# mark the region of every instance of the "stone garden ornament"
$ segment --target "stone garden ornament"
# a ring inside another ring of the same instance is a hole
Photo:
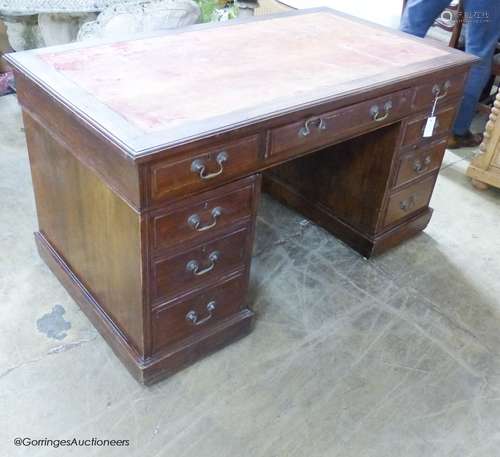
[[[122,4],[111,6],[103,10],[96,20],[83,24],[76,39],[81,40],[92,38],[102,38],[126,36],[135,33],[182,27],[198,22],[201,12],[197,4],[190,0],[156,0],[130,4]]]
[[[5,23],[10,44],[16,51],[71,42],[79,37],[83,38],[105,36],[115,33],[150,31],[193,24],[198,20],[200,14],[199,7],[192,0],[161,0],[149,1],[127,0],[0,0],[0,19]]]

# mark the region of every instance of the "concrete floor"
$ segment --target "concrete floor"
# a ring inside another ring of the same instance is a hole
[[[472,151],[448,154],[431,205],[437,210],[426,232],[389,253],[367,262],[332,236],[266,197],[262,200],[252,275],[251,299],[258,314],[253,334],[152,388],[141,387],[131,377],[37,255],[32,236],[36,222],[30,175],[18,106],[14,96],[0,97],[0,189],[1,195],[0,270],[0,456],[84,456],[267,457],[280,456],[377,457],[497,457],[500,451],[500,191],[492,190],[482,193],[473,189],[463,174]],[[129,439],[129,448],[17,448],[12,444],[14,437]]]

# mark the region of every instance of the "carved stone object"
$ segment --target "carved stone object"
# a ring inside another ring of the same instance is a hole
[[[256,0],[242,0],[237,2],[238,4],[238,17],[242,18],[246,17],[250,17],[254,15],[255,10],[259,5],[258,1]]]
[[[40,47],[44,45],[40,32],[38,24],[38,17],[36,14],[16,15],[7,15],[0,9],[0,20],[4,23],[6,30],[9,44],[13,50],[18,51]]]
[[[72,14],[48,13],[39,14],[38,19],[39,30],[44,42],[44,46],[49,46],[63,44],[75,41],[82,25],[90,21],[94,21],[97,16],[97,13],[76,13]]]
[[[91,36],[91,30],[98,36],[103,35],[107,36],[112,35],[115,31],[132,33],[136,31],[150,31],[160,29],[177,27],[194,23],[199,16],[199,7],[191,0],[158,0],[154,1],[124,0],[0,0],[0,18],[5,24],[10,44],[13,49],[18,51],[47,46],[68,43],[76,40],[82,26],[91,21],[93,25],[85,28],[86,32],[82,32],[82,38]],[[97,15],[102,12],[106,14],[96,22]],[[119,17],[114,19],[113,12]],[[133,14],[137,14],[137,18],[132,18]]]
[[[191,0],[158,0],[154,1],[144,1],[133,4],[121,4],[108,7],[101,13],[95,21],[88,22],[82,26],[78,35],[78,40],[83,40],[91,38],[104,38],[126,36],[133,33],[148,32],[165,29],[170,29],[194,24],[199,20],[201,12],[197,4]]]

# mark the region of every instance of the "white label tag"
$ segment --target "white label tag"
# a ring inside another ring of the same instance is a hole
[[[424,138],[432,137],[434,132],[434,129],[436,121],[436,117],[434,116],[428,118],[426,123],[423,135]]]

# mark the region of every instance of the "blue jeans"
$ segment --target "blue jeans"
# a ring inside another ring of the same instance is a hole
[[[463,100],[453,128],[454,134],[463,135],[468,132],[475,113],[477,103],[482,92],[490,77],[492,59],[496,44],[500,36],[500,0],[464,0],[465,20],[465,51],[479,57],[481,61],[472,67],[465,88]],[[409,0],[401,21],[400,30],[423,38],[434,21],[449,4],[451,0]]]

